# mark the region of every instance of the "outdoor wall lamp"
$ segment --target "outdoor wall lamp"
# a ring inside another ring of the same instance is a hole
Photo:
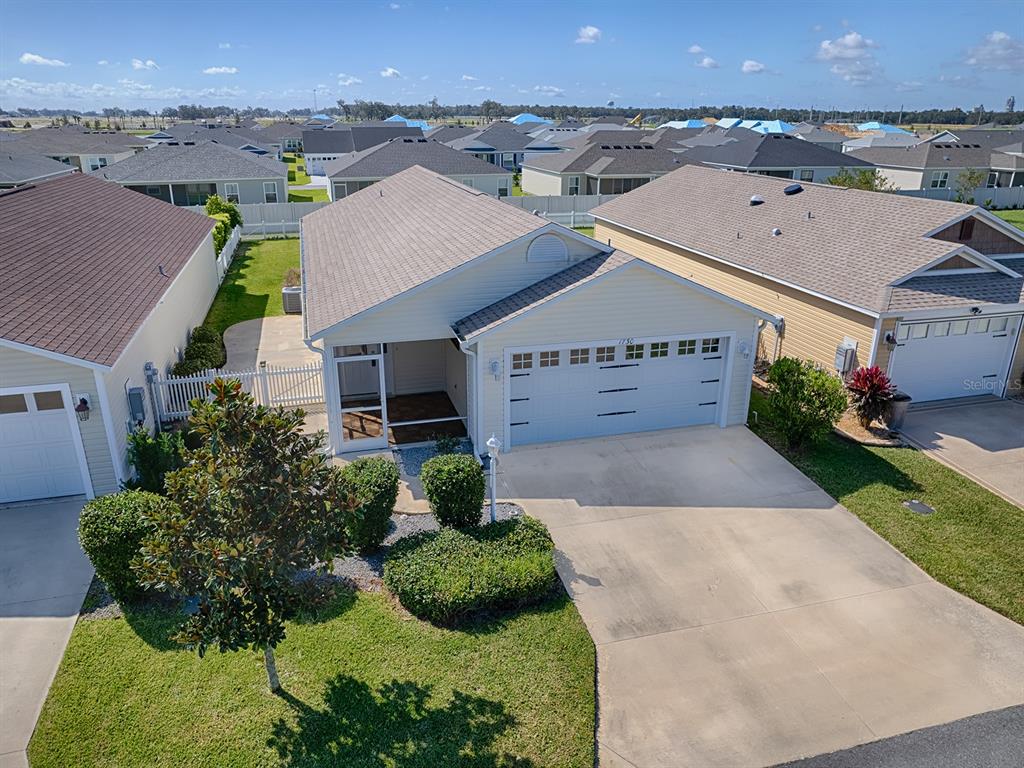
[[[88,396],[83,394],[78,394],[76,397],[77,403],[74,408],[77,418],[81,422],[89,421],[90,412],[90,408]]]
[[[501,366],[499,360],[491,360],[489,364],[489,368],[490,372],[493,376],[496,381],[500,379],[500,370]]]

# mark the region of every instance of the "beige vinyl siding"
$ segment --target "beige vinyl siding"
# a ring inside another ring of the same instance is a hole
[[[876,351],[875,364],[884,371],[888,372],[889,364],[892,352],[892,348],[885,340],[887,334],[894,333],[897,325],[901,318],[885,318],[882,323],[876,343],[877,347]]]
[[[769,313],[782,316],[786,323],[779,354],[814,361],[828,369],[833,370],[836,348],[847,336],[857,341],[856,365],[866,365],[870,357],[875,319],[870,316],[769,280],[705,258],[684,249],[675,247],[597,220],[594,238],[632,254],[651,263]],[[775,332],[769,325],[762,333],[758,349],[758,357],[774,360]]]
[[[104,425],[103,412],[92,369],[22,351],[0,346],[0,388],[67,383],[73,397],[79,393],[88,395],[90,400],[90,417],[88,421],[76,423],[80,432],[94,492],[97,496],[118,490]]]
[[[399,395],[446,390],[446,373],[444,345],[451,345],[448,340],[440,339],[415,342],[406,342],[389,344],[387,360],[390,375],[386,381],[388,394]]]
[[[623,268],[508,323],[479,341],[477,346],[484,371],[480,378],[482,405],[482,426],[476,432],[476,440],[485,440],[493,431],[509,446],[504,422],[505,376],[494,377],[486,370],[491,360],[497,360],[504,367],[504,348],[579,342],[594,342],[633,337],[672,336],[704,332],[715,333],[736,332],[735,347],[744,342],[751,348],[756,327],[756,318],[747,312],[687,287],[670,278],[638,265]],[[752,370],[753,356],[745,360],[737,353],[733,358],[731,379],[727,384],[727,421],[729,425],[745,423]]]
[[[523,191],[532,195],[560,195],[567,194],[567,181],[558,174],[524,167],[521,175],[521,187]],[[584,193],[585,180],[581,174],[576,174],[581,176],[581,183],[580,192]]]
[[[877,169],[884,178],[898,189],[909,190],[913,190],[925,188],[925,175],[921,170],[900,169],[894,168],[878,167]],[[954,175],[950,174],[950,186],[953,186]],[[926,179],[930,182],[930,174]]]

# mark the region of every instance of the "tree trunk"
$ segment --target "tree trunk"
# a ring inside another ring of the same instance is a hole
[[[273,692],[279,691],[281,687],[276,665],[273,646],[267,645],[264,649],[264,658],[270,690]]]

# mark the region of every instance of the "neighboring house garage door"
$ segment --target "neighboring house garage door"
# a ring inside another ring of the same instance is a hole
[[[1005,387],[1011,354],[1017,337],[1021,315],[1012,316],[950,319],[925,322],[901,323],[896,330],[897,343],[889,365],[890,377],[896,386],[917,401],[923,401],[989,394],[1001,396]]]
[[[68,388],[46,385],[34,388],[0,389],[0,503],[79,494],[85,493],[84,454]]]
[[[508,377],[507,421],[512,445],[601,436],[718,422],[724,387],[728,339],[724,337],[674,338],[580,343],[505,352]]]

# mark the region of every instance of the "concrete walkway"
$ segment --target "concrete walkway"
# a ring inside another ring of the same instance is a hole
[[[601,766],[732,768],[769,765],[830,752],[1024,702],[1024,628],[933,581],[745,428],[701,427],[513,450],[500,461],[502,493],[548,524],[558,548],[558,569],[597,645],[599,743]]]
[[[984,397],[975,401],[948,401],[942,404],[914,408],[907,414],[902,435],[932,458],[947,465],[1019,506],[1024,507],[1024,402]]]
[[[276,366],[300,366],[321,361],[320,355],[310,350],[303,341],[302,315],[284,315],[249,320],[230,326],[224,333],[224,342],[227,354],[226,369],[234,371],[253,370],[261,361]]]
[[[77,542],[77,521],[84,500],[79,498],[0,508],[4,532],[0,540],[0,768],[27,766],[25,751],[76,620],[93,574],[91,566]]]

